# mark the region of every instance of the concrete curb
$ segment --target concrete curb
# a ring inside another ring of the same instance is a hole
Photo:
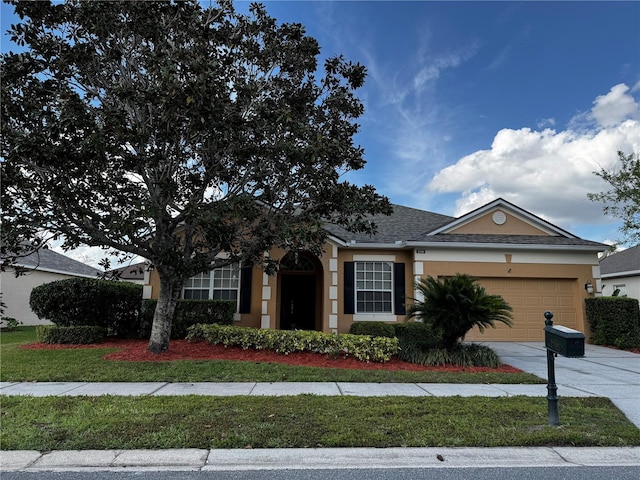
[[[27,472],[50,471],[207,471],[307,469],[410,468],[473,468],[562,466],[566,467],[585,466],[640,466],[640,447],[607,447],[603,448],[557,447],[501,447],[497,448],[403,448],[299,449],[212,450],[200,449],[136,450],[101,450],[41,452],[35,451],[0,451],[0,471]]]

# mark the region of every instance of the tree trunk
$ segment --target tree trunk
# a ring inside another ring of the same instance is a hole
[[[158,354],[168,350],[170,340],[172,321],[178,299],[180,295],[183,283],[183,279],[177,277],[171,273],[159,268],[158,272],[160,279],[160,290],[157,305],[154,314],[148,350],[153,353]]]

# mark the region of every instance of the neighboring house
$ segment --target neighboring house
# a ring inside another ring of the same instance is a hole
[[[13,269],[9,268],[1,273],[0,288],[2,295],[2,300],[6,305],[3,315],[23,322],[24,325],[34,325],[51,324],[47,321],[39,319],[31,310],[29,306],[29,300],[32,289],[42,284],[64,279],[77,277],[96,278],[101,271],[48,249],[44,249],[18,259],[15,265],[28,270],[23,274],[16,277]]]
[[[116,273],[119,280],[128,282],[138,284],[144,285],[145,281],[145,272],[147,268],[147,264],[144,262],[140,262],[142,263],[138,263],[117,268],[110,271]]]
[[[618,288],[620,296],[626,296],[640,300],[640,246],[636,246],[622,251],[611,254],[600,260],[600,270],[602,282],[602,295],[609,296]]]
[[[218,298],[235,300],[238,305],[237,325],[276,329],[313,329],[328,332],[346,333],[353,321],[405,322],[406,305],[419,295],[414,286],[416,280],[424,276],[443,277],[464,273],[477,277],[489,293],[502,295],[514,308],[514,326],[486,330],[482,336],[472,331],[467,338],[488,340],[543,341],[544,311],[552,310],[555,323],[582,331],[586,330],[584,299],[589,295],[584,287],[588,281],[595,285],[599,282],[598,253],[607,249],[606,245],[582,239],[502,199],[498,199],[459,218],[395,205],[393,215],[373,217],[378,229],[376,235],[354,234],[333,225],[326,225],[329,236],[322,257],[303,252],[296,261],[280,249],[269,252],[271,257],[280,259],[281,267],[276,275],[268,276],[259,269],[235,265],[217,269],[190,278],[184,285],[183,298]],[[159,284],[157,272],[151,272],[145,291],[145,297],[157,298]]]

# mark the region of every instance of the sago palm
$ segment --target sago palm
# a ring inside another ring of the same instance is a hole
[[[421,300],[414,299],[414,303],[408,307],[408,317],[421,320],[425,323],[431,324],[435,334],[441,338],[440,347],[448,349],[453,348],[472,328],[476,327],[482,332],[488,327],[495,328],[495,323],[499,322],[512,326],[512,308],[501,296],[488,294],[483,287],[476,283],[477,279],[465,274],[457,274],[452,277],[443,278],[439,280],[432,277],[422,278],[416,284],[416,288],[423,295]]]

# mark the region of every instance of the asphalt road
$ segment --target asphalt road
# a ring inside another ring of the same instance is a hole
[[[638,480],[640,476],[640,467],[592,467],[569,466],[565,467],[481,468],[432,468],[392,469],[343,469],[335,470],[325,469],[303,470],[199,471],[186,472],[166,471],[145,472],[141,471],[121,472],[98,471],[94,472],[2,472],[2,480],[389,480],[509,480],[524,478],[531,480]]]

